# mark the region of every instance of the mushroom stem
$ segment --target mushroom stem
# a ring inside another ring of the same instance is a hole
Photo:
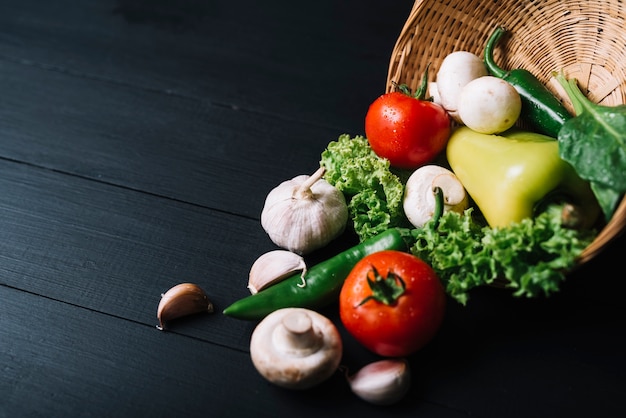
[[[265,378],[276,385],[292,389],[305,389],[316,385],[329,378],[336,371],[342,356],[343,344],[339,332],[334,324],[329,319],[313,310],[302,308],[283,308],[268,314],[257,326],[252,334],[250,345],[250,351],[252,362],[259,373]]]
[[[291,314],[284,317],[274,330],[273,337],[273,341],[277,349],[294,356],[301,357],[305,357],[318,350],[322,342],[322,338],[315,331],[311,318],[306,312],[300,311],[296,311]]]
[[[312,195],[311,188],[316,182],[322,178],[325,172],[325,167],[322,166],[314,173],[295,190],[294,195],[295,198],[300,199],[310,198]]]

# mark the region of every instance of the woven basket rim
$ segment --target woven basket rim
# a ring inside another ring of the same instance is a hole
[[[568,97],[552,76],[553,71],[563,71],[568,78],[576,78],[582,89],[592,101],[607,105],[626,104],[626,3],[621,0],[539,0],[528,1],[508,0],[495,2],[491,0],[416,0],[404,24],[391,54],[385,90],[390,92],[396,84],[406,84],[414,91],[421,81],[425,68],[429,65],[429,80],[433,81],[440,63],[447,54],[457,50],[473,52],[481,57],[487,37],[497,25],[505,26],[510,34],[506,43],[494,52],[495,59],[504,68],[526,68],[536,76],[572,110]],[[613,216],[581,255],[577,264],[581,265],[591,260],[626,230],[626,196],[624,195]]]

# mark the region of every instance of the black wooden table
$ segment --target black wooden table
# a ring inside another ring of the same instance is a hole
[[[623,417],[626,380],[623,267],[624,237],[568,279],[561,292],[548,299],[518,300],[503,290],[488,288],[474,291],[467,307],[450,302],[442,329],[432,343],[411,357],[413,388],[403,401],[392,407],[374,407],[352,396],[341,373],[314,389],[296,392],[275,387],[256,373],[249,356],[249,339],[255,323],[225,317],[220,310],[245,294],[249,267],[260,254],[274,248],[258,221],[266,194],[281,181],[316,170],[322,149],[341,134],[363,134],[363,117],[370,102],[383,92],[389,56],[413,1],[322,0],[306,3],[280,0],[271,2],[208,0],[23,0],[0,2],[0,417],[177,416],[253,417],[409,416],[432,417]],[[156,330],[156,309],[162,292],[184,280],[201,284],[215,304],[216,312],[180,320],[167,333]],[[344,364],[353,369],[375,359],[345,335]],[[336,306],[323,312],[337,322]],[[349,236],[328,250],[329,254],[349,241]]]

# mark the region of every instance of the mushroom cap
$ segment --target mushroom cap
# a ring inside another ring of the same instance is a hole
[[[455,211],[460,213],[467,209],[469,202],[465,189],[453,172],[441,166],[435,165],[427,165],[421,167],[414,171],[406,182],[405,193],[403,200],[403,208],[408,220],[416,227],[420,228],[432,218],[434,214],[435,204],[434,187],[439,187],[443,190],[444,196],[444,211]]]
[[[291,389],[307,389],[316,385],[329,378],[337,369],[341,360],[343,345],[339,332],[333,323],[326,317],[314,311],[303,308],[284,308],[275,311],[266,316],[257,326],[253,332],[250,344],[251,359],[258,372],[269,381],[279,386]]]
[[[456,51],[449,54],[443,59],[436,77],[437,94],[439,102],[456,122],[463,123],[458,113],[458,103],[463,87],[471,81],[477,78],[488,75],[487,69],[482,59],[473,53],[466,51]]]

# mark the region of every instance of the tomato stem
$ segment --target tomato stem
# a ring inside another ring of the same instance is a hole
[[[424,72],[420,85],[415,94],[414,97],[419,100],[430,101],[432,101],[432,97],[430,98],[426,98],[426,94],[428,87],[428,72],[430,65],[430,63],[428,63]]]
[[[367,280],[371,290],[372,294],[363,299],[357,306],[360,306],[371,300],[388,305],[394,304],[397,300],[405,292],[406,285],[403,279],[392,271],[389,271],[386,278],[382,277],[376,268],[372,265],[370,270],[368,272]],[[374,278],[369,278],[372,273]]]
[[[392,82],[393,86],[402,93],[406,95],[422,101],[433,101],[433,97],[425,97],[428,89],[428,70],[431,64],[429,62],[422,77],[420,84],[414,94],[412,94],[411,89],[405,84],[397,84],[396,82]]]

